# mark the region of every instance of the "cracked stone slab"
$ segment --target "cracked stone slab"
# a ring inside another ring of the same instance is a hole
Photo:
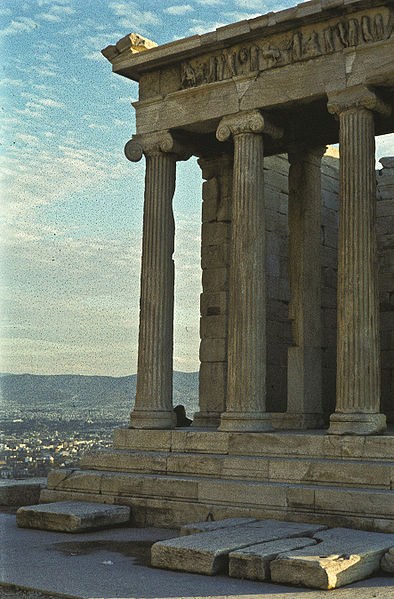
[[[381,569],[385,572],[394,575],[394,547],[392,547],[383,556],[381,560]]]
[[[303,585],[308,587],[324,589],[333,589],[366,578],[379,569],[381,558],[393,545],[394,535],[361,531],[343,528],[335,528],[314,534],[313,537],[318,541],[317,545],[283,554],[270,563],[271,581],[293,585]]]
[[[264,581],[270,579],[270,562],[278,556],[279,554],[317,544],[317,539],[302,537],[283,539],[271,542],[262,543],[229,553],[229,576],[243,579]]]
[[[130,520],[130,507],[126,506],[119,506],[97,503],[68,501],[45,504],[28,506],[19,508],[16,514],[16,522],[19,527],[76,533],[94,529],[105,528],[109,528],[126,523]]]
[[[238,518],[229,518],[221,520],[215,521],[206,521],[189,524],[182,526],[180,530],[180,535],[183,536],[205,532],[236,526],[252,523],[257,521],[257,519],[251,518],[244,518],[240,517]]]
[[[281,538],[307,536],[326,528],[325,526],[281,521],[265,520],[237,526],[190,535],[158,542],[151,547],[151,562],[152,566],[174,570],[180,570],[211,575],[221,572],[226,572],[228,568],[228,554],[232,551],[260,543],[277,540]]]

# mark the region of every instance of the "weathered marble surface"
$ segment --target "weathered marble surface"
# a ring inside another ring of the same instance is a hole
[[[382,557],[380,565],[382,570],[387,573],[392,574],[394,575],[394,547],[390,549],[389,549]]]
[[[22,507],[17,511],[16,518],[17,525],[26,528],[36,528],[46,530],[52,530],[75,533],[93,529],[104,528],[109,528],[123,523],[127,523],[130,519],[130,508],[126,506],[117,506],[98,503],[93,503],[78,501],[68,501],[53,503]]]
[[[29,505],[39,503],[40,492],[46,485],[46,478],[31,478],[22,480],[14,479],[8,479],[0,480],[0,505],[5,506],[18,506]]]
[[[367,532],[342,528],[335,528],[312,535],[320,543],[315,546],[290,552],[280,556],[271,563],[271,577],[274,582],[302,585],[314,588],[333,589],[367,577],[379,569],[381,558],[394,542],[394,535]]]
[[[180,535],[183,536],[222,529],[225,529],[230,527],[239,526],[251,523],[256,521],[256,519],[250,518],[227,518],[227,519],[215,521],[207,521],[199,522],[182,526],[180,531]]]
[[[317,541],[315,539],[299,537],[301,538],[282,539],[275,541],[259,544],[229,553],[229,576],[238,578],[263,581],[270,579],[270,562],[282,553],[309,546],[316,545]]]
[[[324,526],[270,520],[266,520],[245,525],[186,536],[159,542],[153,545],[151,551],[151,562],[153,566],[162,568],[195,572],[211,575],[228,570],[228,555],[231,551],[254,544],[266,542],[282,538],[300,536],[313,533],[318,529],[324,529]]]

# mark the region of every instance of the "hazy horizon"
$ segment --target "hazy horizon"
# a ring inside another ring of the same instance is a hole
[[[88,374],[70,373],[72,372],[64,373],[41,373],[22,372],[18,373],[12,372],[0,372],[0,376],[25,376],[23,375],[32,376],[70,376],[93,377],[120,378],[125,378],[135,376],[137,376],[137,372],[131,373],[124,375],[117,376],[111,375]],[[173,373],[182,374],[198,374],[199,370],[198,369],[194,371],[187,371],[173,370]]]

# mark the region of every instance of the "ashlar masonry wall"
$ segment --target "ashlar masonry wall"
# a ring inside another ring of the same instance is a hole
[[[389,422],[394,422],[394,157],[380,159],[383,168],[377,172],[377,184],[378,188],[377,197],[377,225],[379,268],[380,314],[381,349],[382,387],[382,410],[387,416]]]
[[[200,395],[200,412],[195,415],[195,425],[218,425],[221,412],[225,409],[227,367],[227,350],[229,251],[231,216],[232,167],[230,158],[224,155],[215,159],[199,161],[203,177],[202,248],[203,292],[201,296]],[[280,155],[266,158],[264,162],[265,182],[267,254],[267,411],[285,412],[287,397],[287,351],[292,342],[291,322],[288,317],[288,306],[290,297],[288,267],[289,242],[288,213],[288,157]],[[323,408],[327,422],[329,416],[335,409],[336,359],[336,316],[338,200],[338,152],[330,147],[322,162],[321,248],[322,386]],[[380,267],[382,363],[382,410],[393,420],[394,414],[394,159],[382,159],[384,167],[378,174],[378,240]]]

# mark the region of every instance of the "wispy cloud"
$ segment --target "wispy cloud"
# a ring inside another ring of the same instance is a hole
[[[59,68],[55,65],[50,65],[51,68],[37,66],[35,65],[31,66],[31,70],[35,71],[37,74],[43,77],[54,77],[56,76],[56,72]]]
[[[129,126],[129,128],[131,124],[130,121],[122,120],[118,119],[114,119],[114,125],[117,126]]]
[[[71,15],[76,13],[75,9],[70,6],[65,6],[67,5],[62,6],[58,5],[54,5],[51,9],[53,13],[55,13],[61,15]]]
[[[0,36],[4,36],[27,32],[35,29],[40,26],[36,21],[28,17],[17,17],[16,19],[11,21],[4,29],[0,30]]]
[[[44,107],[55,108],[64,108],[65,104],[55,99],[48,97],[43,97],[33,93],[23,92],[19,95],[30,100],[26,104],[26,106],[43,109]]]
[[[43,91],[47,92],[52,90],[53,89],[52,87],[45,84],[34,84],[33,83],[32,88],[36,90]]]
[[[47,53],[43,54],[42,54],[37,57],[40,60],[46,62],[52,62],[53,60],[53,56],[51,54]]]
[[[61,18],[57,15],[50,13],[39,13],[41,14],[37,14],[36,17],[38,20],[42,19],[47,21],[50,22],[61,22]]]
[[[191,5],[187,4],[188,5],[176,5],[170,6],[165,9],[164,10],[165,13],[172,15],[183,15],[194,10],[194,9]]]
[[[52,8],[55,2],[57,6],[67,6],[70,4],[70,0],[37,0],[37,2],[38,6],[42,7],[43,6],[50,5]]]
[[[30,106],[23,109],[19,109],[15,108],[14,111],[16,114],[30,118],[37,119],[37,118],[41,118],[43,117],[43,113],[37,110],[31,110]]]
[[[65,108],[65,104],[61,102],[48,98],[40,98],[38,101],[44,106],[46,106],[52,108]]]
[[[94,123],[90,123],[89,125],[88,123],[88,128],[103,131],[107,131],[111,128],[107,125],[101,125]]]
[[[122,103],[130,104],[137,101],[137,99],[136,97],[128,96],[126,97],[121,97],[117,99],[117,102]]]
[[[208,32],[213,31],[219,27],[223,26],[225,23],[211,23],[196,19],[192,19],[191,22],[193,25],[189,28],[188,33],[193,35],[197,34],[201,35]]]
[[[93,188],[97,190],[102,187],[113,185],[113,181],[122,178],[129,177],[132,172],[135,181],[143,182],[143,169],[140,164],[135,165],[121,159],[114,161],[113,152],[101,150],[90,150],[80,147],[80,143],[71,137],[56,147],[41,145],[41,149],[24,147],[23,161],[18,150],[15,158],[11,157],[6,158],[2,168],[15,172],[18,163],[28,163],[30,170],[25,176],[13,177],[7,187],[2,189],[3,203],[11,222],[36,210],[38,205],[48,205],[54,202],[59,202],[76,192],[82,194],[84,190]],[[29,141],[34,143],[33,135]]]
[[[244,9],[251,10],[259,14],[263,14],[270,11],[275,10],[280,10],[289,6],[289,3],[284,0],[281,2],[277,0],[273,1],[274,0],[234,0],[234,4],[239,8]]]
[[[261,15],[259,12],[255,13],[243,12],[237,11],[233,11],[229,12],[225,12],[224,15],[229,22],[230,23],[231,23],[244,20],[252,19]]]
[[[85,52],[84,57],[87,59],[97,61],[102,60],[105,65],[106,61],[100,52],[100,50],[110,44],[114,43],[124,36],[124,32],[110,30],[105,32],[101,32],[94,35],[84,35],[81,39],[81,36],[77,36],[78,38],[74,45],[75,48],[81,52]]]
[[[16,137],[20,139],[25,143],[29,145],[37,146],[39,142],[39,140],[36,136],[28,134],[18,132],[17,134],[16,132]]]
[[[100,51],[94,51],[85,55],[84,56],[85,59],[91,60],[99,62],[103,62],[103,65],[104,63],[106,67],[106,63],[104,58]]]
[[[215,6],[222,5],[224,4],[223,0],[197,0],[197,3],[203,6]]]
[[[0,87],[5,88],[3,87],[10,86],[14,86],[21,87],[25,85],[25,82],[21,80],[18,80],[7,77],[6,77],[0,80]]]
[[[109,7],[119,19],[119,24],[126,29],[141,28],[145,30],[148,25],[161,25],[161,20],[157,13],[150,11],[141,11],[138,4],[135,2],[110,2]]]

